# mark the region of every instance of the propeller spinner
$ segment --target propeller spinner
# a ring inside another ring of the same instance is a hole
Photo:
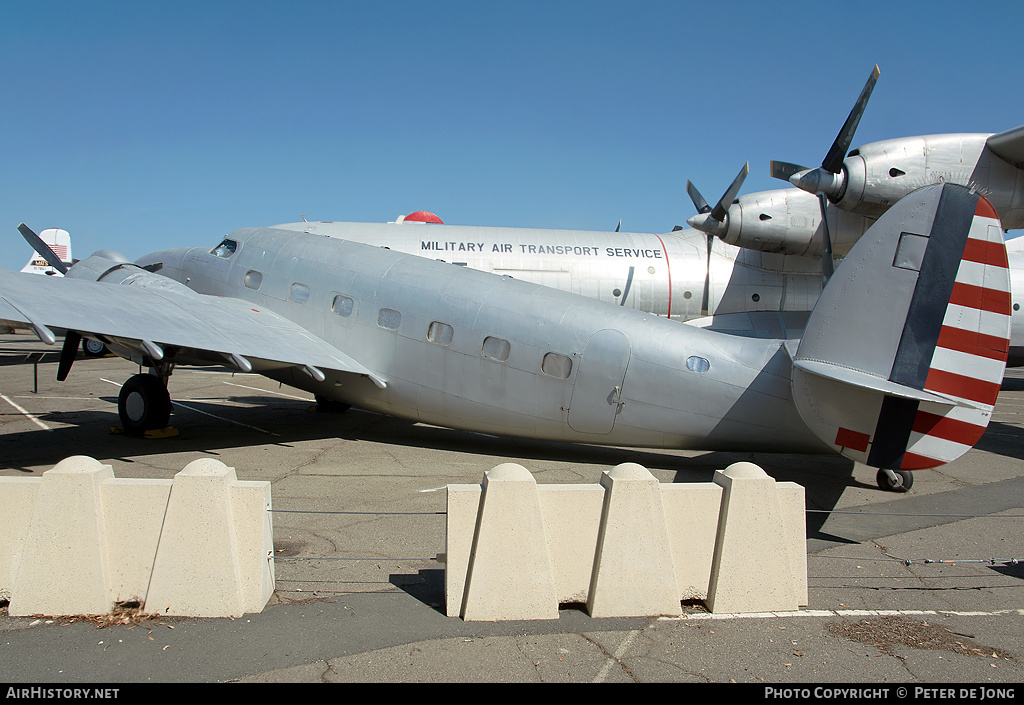
[[[737,195],[746,177],[749,173],[749,162],[747,162],[713,209],[712,209],[694,185],[688,180],[687,191],[699,213],[686,220],[691,227],[709,234],[723,238],[728,231],[728,209]]]

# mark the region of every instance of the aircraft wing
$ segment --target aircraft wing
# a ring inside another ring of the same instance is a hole
[[[987,139],[987,145],[992,152],[1012,164],[1019,166],[1024,165],[1024,125],[1003,132],[992,135]]]
[[[309,331],[262,307],[240,300],[203,295],[175,286],[146,288],[70,278],[51,278],[0,270],[0,325],[33,330],[46,342],[54,342],[53,327],[103,337],[110,345],[155,360],[167,359],[177,364],[227,364],[243,370],[296,366],[320,381],[323,369],[365,375],[381,388],[385,382],[371,370]]]

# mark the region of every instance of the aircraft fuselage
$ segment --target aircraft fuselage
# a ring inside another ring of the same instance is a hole
[[[255,371],[324,397],[395,416],[479,432],[588,443],[658,447],[829,452],[802,422],[790,396],[790,359],[781,341],[724,336],[642,312],[527,282],[326,236],[274,229],[232,232],[233,252],[194,248],[153,253],[137,263],[163,262],[161,272],[199,293],[243,299],[256,308],[267,307],[374,368],[386,383],[383,388],[364,377],[329,372],[322,383],[298,369],[252,366]],[[636,264],[665,261],[663,257],[634,258]]]
[[[461,226],[404,222],[399,224],[320,222],[286,224],[275,227],[376,245],[398,251],[553,287],[610,303],[684,321],[706,316],[752,311],[810,311],[821,291],[820,265],[817,259],[741,249],[712,238],[710,245],[706,234],[690,229],[662,234]]]

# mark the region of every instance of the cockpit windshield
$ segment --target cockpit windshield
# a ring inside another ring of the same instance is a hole
[[[237,248],[237,242],[230,239],[224,239],[221,243],[212,250],[210,254],[227,259],[233,255]]]

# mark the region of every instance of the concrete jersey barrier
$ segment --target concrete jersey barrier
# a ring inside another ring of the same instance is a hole
[[[538,485],[527,469],[509,462],[487,472],[481,485],[448,485],[445,587],[447,614],[469,620],[557,619],[559,603],[584,603],[592,617],[679,615],[682,600],[702,600],[712,612],[740,613],[794,611],[807,604],[805,502],[803,488],[795,483],[778,483],[752,463],[738,463],[716,473],[712,483],[661,484],[642,466],[627,462],[602,475],[600,485]]]
[[[234,616],[261,611],[274,591],[270,482],[239,482],[233,469],[209,457],[191,462],[171,480],[114,478],[112,468],[84,455],[64,459],[40,478],[0,478],[0,598],[7,597],[11,616],[107,614],[120,602],[139,601],[147,612],[183,616]]]

